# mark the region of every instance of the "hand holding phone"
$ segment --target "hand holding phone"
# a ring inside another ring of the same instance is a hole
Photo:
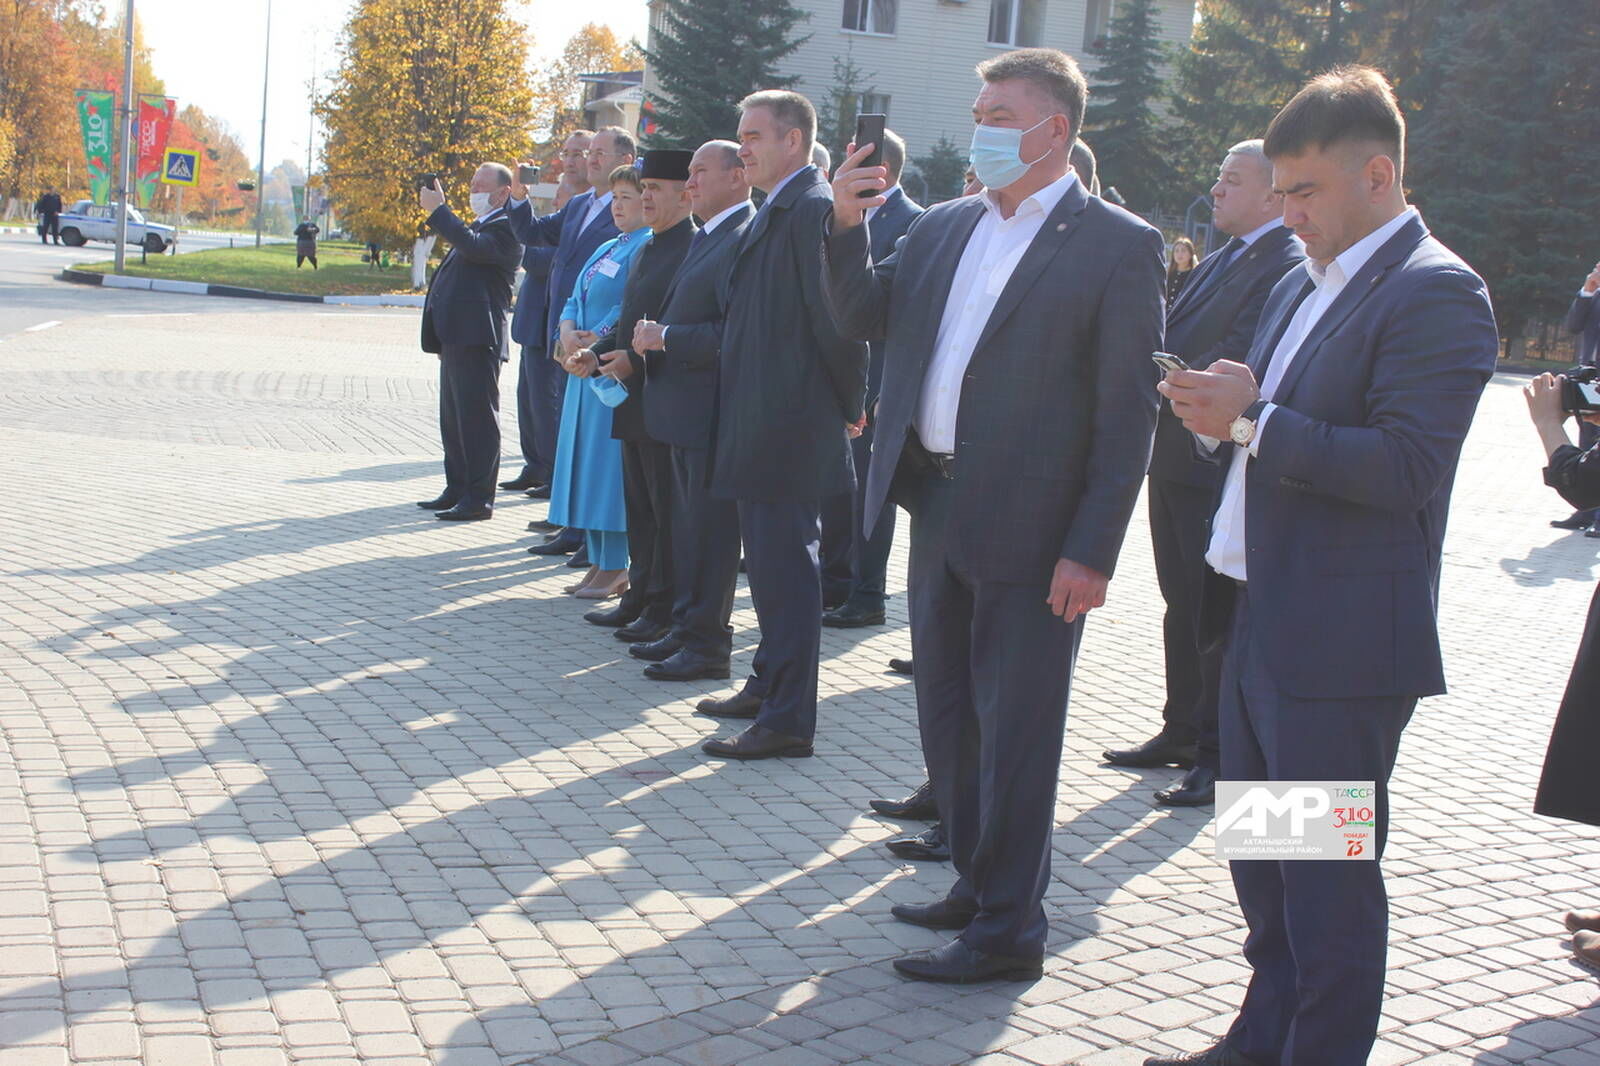
[[[853,143],[858,149],[871,145],[871,152],[856,165],[863,168],[883,166],[883,144],[886,127],[886,114],[858,114]],[[876,190],[863,190],[857,194],[863,199],[876,194]]]
[[[527,163],[519,163],[517,170],[518,181],[525,186],[536,184],[539,180],[541,170],[539,166]]]

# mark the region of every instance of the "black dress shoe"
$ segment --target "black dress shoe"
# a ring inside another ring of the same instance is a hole
[[[437,519],[447,521],[479,521],[491,519],[493,512],[491,507],[481,505],[471,506],[459,502],[457,505],[447,510],[439,511],[436,515]]]
[[[1197,753],[1196,744],[1180,744],[1172,740],[1163,732],[1146,742],[1132,749],[1103,751],[1104,760],[1111,765],[1132,768],[1154,768],[1172,765],[1186,770],[1194,765]]]
[[[581,543],[565,564],[568,568],[579,569],[586,569],[590,567],[591,563],[588,553],[586,544]]]
[[[697,713],[711,717],[725,719],[753,719],[757,717],[762,704],[762,697],[745,689],[733,696],[722,700],[708,698],[700,701],[697,705]]]
[[[959,930],[967,927],[978,912],[976,905],[969,902],[953,902],[947,898],[928,904],[896,904],[891,907],[891,915],[902,922],[940,930]]]
[[[438,511],[446,510],[455,507],[458,502],[458,498],[446,495],[442,495],[434,499],[425,501],[417,501],[417,506],[425,510]]]
[[[583,546],[583,540],[575,536],[568,536],[563,533],[550,538],[539,544],[532,546],[527,549],[530,554],[539,555],[569,555],[576,551]]]
[[[892,839],[886,843],[887,849],[897,857],[914,861],[948,862],[951,858],[948,842],[941,823],[936,823],[922,832]]]
[[[1033,981],[1043,977],[1042,957],[1015,957],[992,954],[969,947],[962,939],[958,938],[943,946],[930,952],[906,956],[894,961],[894,968],[904,976],[917,980],[955,984],[967,984],[998,980],[1009,981]]]
[[[549,499],[551,495],[550,486],[546,484],[537,486],[526,490],[526,495],[531,498],[538,499]]]
[[[926,781],[909,796],[899,801],[876,799],[869,801],[869,806],[873,811],[891,818],[927,821],[932,821],[938,818],[937,804],[930,781]]]
[[[541,483],[540,479],[525,471],[516,478],[498,483],[501,489],[509,491],[525,491]]]
[[[886,619],[883,607],[868,607],[848,600],[840,607],[824,612],[821,619],[822,625],[834,628],[856,628],[884,624]]]
[[[824,582],[823,589],[823,610],[830,612],[843,606],[848,602],[852,588],[848,582],[832,585]]]
[[[563,528],[557,524],[546,520],[536,520],[528,522],[527,527],[528,531],[532,532],[553,533]]]
[[[914,663],[912,659],[891,658],[888,662],[889,671],[906,676],[913,676]]]
[[[619,603],[610,607],[593,609],[584,614],[584,620],[594,625],[616,629],[627,626],[638,618],[638,613],[633,607]]]
[[[730,662],[726,659],[714,659],[697,654],[686,648],[682,648],[667,659],[647,665],[643,672],[646,678],[659,681],[689,681],[703,679],[727,679],[730,675]]]
[[[1256,1066],[1255,1061],[1232,1049],[1224,1041],[1219,1043],[1198,1051],[1169,1056],[1153,1056],[1145,1059],[1145,1066]]]
[[[1198,765],[1189,770],[1175,786],[1155,792],[1156,803],[1166,806],[1195,807],[1212,805],[1215,801],[1215,791],[1216,773]]]
[[[672,627],[652,621],[646,617],[639,616],[612,634],[617,640],[630,644],[642,644],[656,641],[670,634]]]
[[[746,730],[730,738],[707,740],[702,746],[702,751],[711,755],[741,760],[754,760],[778,757],[810,757],[813,753],[813,745],[811,740],[780,733],[752,723]]]
[[[1600,538],[1600,521],[1596,521],[1598,522],[1585,531],[1585,537],[1590,538]]]
[[[675,654],[683,647],[683,640],[669,633],[653,641],[633,644],[628,649],[630,656],[643,661],[654,663],[663,661]]]
[[[1576,512],[1564,519],[1550,521],[1550,526],[1557,529],[1568,530],[1574,530],[1587,529],[1594,521],[1594,516],[1581,512]]]

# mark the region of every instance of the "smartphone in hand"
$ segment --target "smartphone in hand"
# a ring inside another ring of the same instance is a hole
[[[518,181],[526,186],[538,183],[541,171],[539,166],[527,164],[518,164]]]
[[[1179,356],[1163,352],[1154,352],[1150,358],[1165,372],[1170,372],[1182,370],[1186,371],[1191,369],[1187,363]]]
[[[863,168],[883,166],[883,144],[886,125],[886,115],[866,113],[857,115],[854,143],[858,149],[870,143],[873,147],[871,153],[858,165]],[[874,190],[863,190],[860,195],[864,198],[879,195]]]

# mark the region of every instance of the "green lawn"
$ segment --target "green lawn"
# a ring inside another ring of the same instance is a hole
[[[319,242],[318,255],[319,269],[314,271],[309,262],[296,270],[294,243],[187,252],[177,255],[149,256],[147,262],[141,263],[138,251],[130,248],[127,255],[127,273],[136,276],[231,285],[269,291],[324,295],[379,294],[410,291],[410,265],[397,262],[386,270],[374,269],[360,260],[364,247],[353,242]],[[105,273],[113,271],[112,261],[80,265],[74,269]]]

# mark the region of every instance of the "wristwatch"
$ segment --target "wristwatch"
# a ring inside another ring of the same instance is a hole
[[[1234,444],[1241,447],[1249,446],[1254,439],[1257,429],[1256,420],[1268,402],[1259,398],[1229,425],[1229,437]]]

